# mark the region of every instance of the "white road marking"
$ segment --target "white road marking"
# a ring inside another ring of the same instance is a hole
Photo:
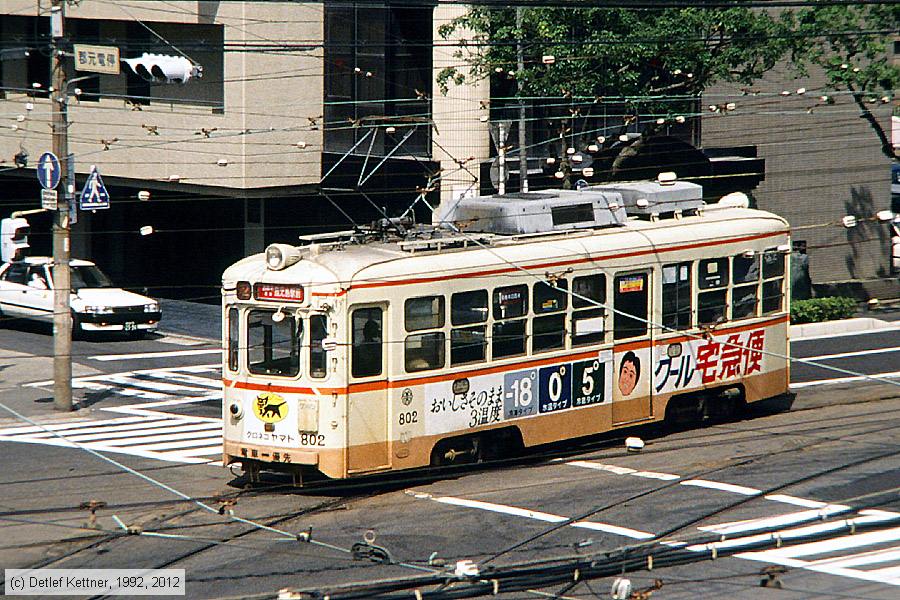
[[[771,530],[781,527],[817,520],[852,510],[849,506],[839,505],[829,505],[821,509],[802,511],[784,514],[777,516],[723,523],[698,527],[699,530],[725,535],[762,530]]]
[[[570,520],[568,517],[501,504],[446,496],[436,497],[428,497],[428,499],[444,504],[477,509],[552,523],[562,523]],[[649,539],[655,536],[650,533],[613,525],[589,521],[576,521],[568,524],[573,527],[606,532],[625,537],[640,539]]]
[[[829,505],[824,502],[780,494],[773,494],[764,496],[765,499],[778,502],[809,508],[823,508]]]
[[[190,424],[175,424],[168,426],[159,426],[154,429],[147,429],[113,432],[109,433],[105,432],[86,435],[65,436],[68,440],[79,442],[99,440],[105,443],[116,444],[111,440],[133,440],[139,442],[146,441],[147,433],[154,436],[191,432],[194,438],[204,432],[215,431],[221,433],[221,424],[209,423],[192,423]]]
[[[848,558],[843,557],[824,559],[813,561],[813,564],[820,565],[827,565],[844,568],[858,566],[877,564],[883,562],[890,562],[900,560],[900,548],[891,548],[854,555]]]
[[[893,379],[900,377],[900,371],[894,371],[892,372],[876,373],[863,376],[851,376],[838,378],[817,380],[795,383],[791,383],[791,389],[799,389],[816,386],[838,384],[865,380],[872,381],[876,380],[872,378]]]
[[[61,423],[57,422],[40,426],[23,425],[0,429],[0,435],[11,435],[46,432],[46,430],[53,430],[65,429],[69,430],[81,427],[88,427],[96,425],[97,421],[93,419],[86,419]],[[132,423],[140,421],[146,421],[146,417],[122,417],[109,420],[106,422],[121,424]]]
[[[142,353],[99,355],[88,357],[92,360],[99,361],[113,361],[139,359],[166,358],[172,357],[189,356],[213,354],[221,354],[222,349],[210,349],[206,350],[193,350],[165,351]]]
[[[820,355],[816,356],[802,357],[805,360],[821,361],[826,360],[832,360],[842,358],[875,354],[896,352],[900,351],[900,346],[897,347],[883,348],[855,351]]]
[[[857,336],[864,335],[891,332],[889,331],[900,329],[898,326],[889,326],[885,327],[875,328],[859,331],[847,331],[799,338],[790,340],[791,343],[801,343],[815,340],[839,337]]]
[[[634,469],[589,461],[570,461],[565,464],[579,467],[610,472],[615,474],[624,475],[631,475],[644,478],[664,480],[672,480],[679,479],[681,476],[665,473],[646,471],[639,471]]]
[[[718,490],[731,493],[748,496],[761,495],[762,491],[754,488],[700,479],[692,479],[679,482],[679,485],[699,487]]]

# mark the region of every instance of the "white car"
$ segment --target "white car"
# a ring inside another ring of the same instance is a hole
[[[116,288],[109,279],[94,263],[73,258],[70,262],[72,292],[69,297],[73,320],[73,334],[88,332],[117,331],[135,332],[155,330],[161,317],[160,304],[151,298]],[[52,259],[48,257],[28,257],[21,260],[5,263],[0,266],[0,314],[5,316],[53,322],[53,290]]]

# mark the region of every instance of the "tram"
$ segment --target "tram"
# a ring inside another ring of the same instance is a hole
[[[239,463],[252,480],[263,470],[287,471],[299,477],[345,478],[388,471],[501,457],[517,450],[662,420],[696,421],[788,394],[788,262],[790,247],[788,222],[774,214],[750,208],[741,193],[705,205],[700,186],[682,181],[650,181],[462,199],[441,217],[454,227],[417,226],[387,218],[368,229],[305,237],[297,244],[276,244],[227,268],[223,276],[224,465]]]

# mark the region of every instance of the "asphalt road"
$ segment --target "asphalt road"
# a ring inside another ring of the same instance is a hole
[[[216,430],[219,407],[216,343],[174,335],[136,341],[108,340],[75,342],[76,393],[85,408],[70,416],[48,411],[51,338],[41,327],[0,328],[0,361],[4,403],[99,451],[115,444],[114,466],[81,449],[58,446],[45,431],[21,429],[21,423],[4,418],[0,430],[0,449],[8,467],[0,472],[0,563],[3,567],[104,568],[162,567],[187,569],[189,598],[232,598],[275,593],[283,587],[316,590],[345,583],[452,571],[461,559],[501,568],[525,561],[578,556],[607,561],[612,557],[667,551],[673,542],[700,543],[725,537],[745,552],[713,559],[699,547],[688,565],[627,574],[637,589],[663,581],[653,598],[895,598],[900,584],[900,520],[898,443],[900,397],[895,386],[798,363],[792,373],[799,394],[793,410],[678,432],[647,428],[634,431],[649,443],[643,452],[630,455],[615,438],[558,455],[528,458],[486,470],[457,470],[429,476],[403,474],[376,485],[370,481],[297,491],[275,478],[267,488],[250,490],[215,462]],[[898,370],[896,331],[797,341],[792,352],[851,372],[890,373]],[[861,519],[857,533],[836,530],[778,550],[740,546],[752,534],[834,524],[840,518]],[[610,577],[571,586],[561,597],[608,597]],[[351,556],[350,547],[366,540],[389,553],[395,565]],[[758,587],[771,568],[781,589]],[[502,597],[539,598],[534,592],[516,592]],[[174,491],[204,502],[209,509],[178,497]],[[88,504],[103,503],[92,523]],[[230,512],[271,530],[228,517]],[[137,533],[128,536],[112,515]],[[535,591],[558,592],[565,586],[558,585]],[[311,542],[297,540],[309,531]]]

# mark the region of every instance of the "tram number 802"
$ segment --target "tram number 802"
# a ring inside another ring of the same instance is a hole
[[[325,446],[325,436],[316,432],[305,432],[299,434],[299,444],[306,446]]]
[[[418,423],[418,415],[417,411],[407,411],[405,412],[400,412],[398,417],[399,425],[406,425],[414,423]]]

